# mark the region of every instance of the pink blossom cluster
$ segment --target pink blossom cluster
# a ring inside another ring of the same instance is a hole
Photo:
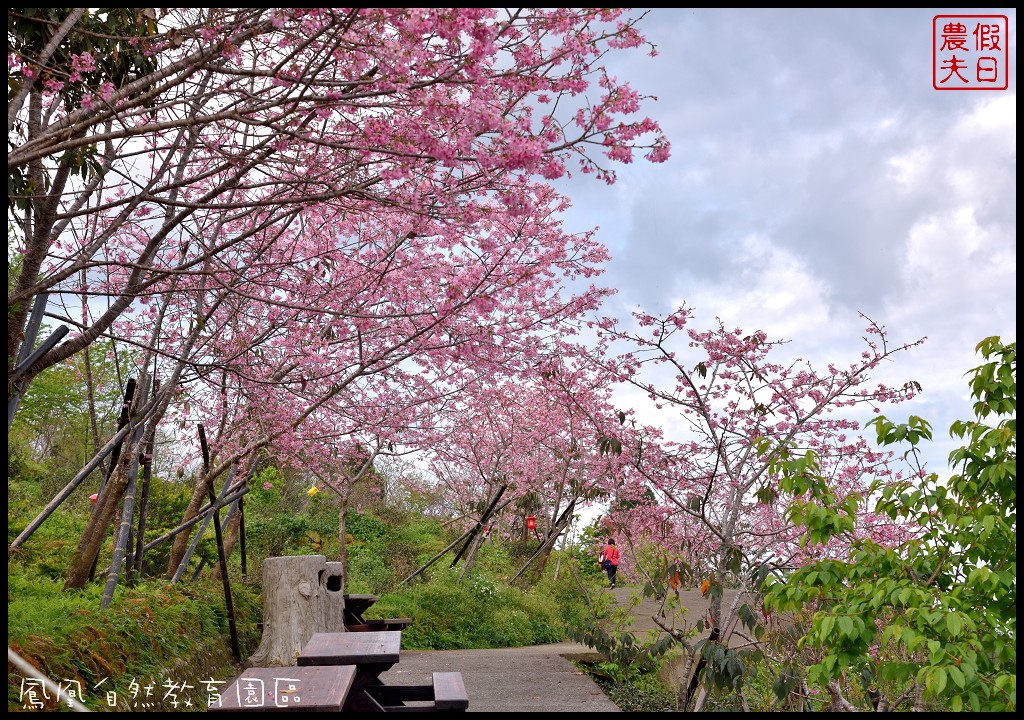
[[[591,357],[615,378],[643,390],[656,407],[677,415],[686,434],[667,438],[659,427],[644,427],[633,443],[643,438],[643,457],[618,492],[619,503],[612,506],[608,520],[640,544],[657,547],[669,558],[685,551],[690,562],[721,578],[727,574],[730,548],[740,548],[747,568],[768,562],[791,566],[813,558],[844,556],[852,543],[865,538],[888,546],[920,531],[915,524],[861,511],[853,532],[835,539],[826,547],[802,545],[803,528],[788,514],[789,496],[768,469],[772,454],[783,445],[800,454],[812,451],[819,462],[817,470],[840,505],[850,496],[864,496],[872,479],[892,477],[892,453],[877,452],[862,434],[853,411],[862,404],[872,408],[906,399],[910,393],[881,385],[870,386],[870,371],[882,361],[919,343],[888,347],[883,329],[872,322],[870,332],[882,340],[869,342],[867,353],[843,371],[833,362],[821,373],[805,361],[772,362],[783,344],[760,333],[722,327],[701,331],[691,328],[692,312],[682,307],[664,318],[637,312],[633,328],[623,327],[616,319],[602,318],[591,323],[602,339]],[[763,441],[773,450],[768,455],[754,451]]]

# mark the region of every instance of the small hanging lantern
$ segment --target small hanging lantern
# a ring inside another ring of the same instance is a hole
[[[526,516],[526,527],[531,530],[535,530],[537,525],[535,516]]]

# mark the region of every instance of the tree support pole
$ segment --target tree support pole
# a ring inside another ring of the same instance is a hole
[[[21,376],[41,357],[60,341],[70,331],[66,326],[62,326],[49,336],[39,348],[33,351],[33,347],[42,321],[48,297],[48,293],[41,293],[36,296],[25,330],[24,336],[14,367],[9,370],[8,387],[9,394],[8,407],[8,432],[11,427],[25,389],[20,380]]]
[[[213,513],[207,513],[199,530],[186,552],[172,578],[170,582],[175,583],[180,580],[190,560],[213,516]],[[228,479],[224,484],[218,497],[212,505],[215,509],[224,503],[219,502],[223,499],[237,472],[238,466],[236,465],[233,469]]]
[[[131,407],[136,389],[136,381],[133,377],[126,384],[123,403],[118,424],[118,429],[123,428],[129,424]],[[111,452],[111,458],[105,474],[101,480],[97,496],[102,494],[119,461],[124,442],[123,439],[115,444]],[[90,569],[89,576],[90,581],[94,579],[98,563],[99,556],[97,554]],[[131,484],[133,492],[135,482],[133,478]],[[96,509],[95,503],[92,508],[93,513]]]
[[[134,557],[129,577],[130,582],[135,578],[141,577],[144,551],[144,543],[149,496],[152,477],[152,466],[155,444],[156,424],[154,420],[143,458],[143,482],[140,499],[138,527]],[[159,382],[154,380],[154,387],[153,392],[154,398],[159,389]]]
[[[144,551],[149,551],[163,542],[205,520],[212,509],[212,505],[206,505],[201,508],[193,518],[144,545]],[[222,500],[217,503],[215,507],[219,509],[231,504],[249,492],[249,488],[245,487],[243,483],[239,483],[232,488],[230,493]]]
[[[236,662],[242,661],[238,638],[225,550],[223,539],[223,532],[219,517],[218,499],[222,499],[230,483],[230,478],[221,489],[221,498],[215,497],[212,484],[207,486],[208,496],[213,509],[211,514],[214,526],[225,601],[226,612],[228,620],[232,652]],[[198,431],[203,455],[204,471],[209,473],[210,461],[210,453],[203,424],[198,424]]]
[[[124,562],[126,547],[130,541],[132,522],[134,518],[135,498],[139,468],[139,457],[136,453],[130,460],[128,471],[128,481],[123,500],[121,523],[116,542],[105,588],[100,607],[104,609],[108,608],[112,600],[120,574],[121,567]],[[146,424],[140,421],[135,427],[128,445],[129,449],[134,448],[141,440]],[[140,402],[147,392],[148,380],[143,375],[139,396]]]
[[[507,485],[502,485],[497,491],[494,497],[479,520],[471,531],[465,543],[456,555],[452,562],[450,567],[454,568],[458,561],[468,548],[476,534],[480,531],[486,521],[495,511],[495,506],[507,488]]]
[[[450,550],[470,535],[475,532],[477,528],[473,528],[462,535],[451,543],[422,566],[400,582],[396,587],[399,587],[407,582],[422,572],[446,554]],[[495,512],[499,511],[512,502],[511,499],[503,503],[500,507],[496,508]]]
[[[545,539],[520,570],[510,579],[508,584],[510,585],[524,573],[545,548],[554,545],[558,538],[565,529],[566,522],[575,506],[576,500],[574,499],[563,512],[557,521],[549,536]]]
[[[238,503],[234,502],[230,503],[224,503],[223,506],[228,508],[224,521],[221,525],[222,528],[229,528],[231,523],[238,508],[238,505],[241,501],[241,496],[238,496]],[[200,576],[206,565],[206,558],[202,556],[196,569],[189,580],[194,583]],[[222,506],[219,504],[218,509]]]
[[[240,663],[242,659],[239,644],[236,626],[236,621],[233,606],[230,583],[228,575],[227,559],[224,547],[222,529],[219,520],[219,509],[215,506],[212,512],[216,537],[221,574],[225,600],[226,611],[228,620],[231,646],[235,661]],[[208,491],[211,502],[215,502],[213,490],[211,486]]]
[[[244,511],[243,498],[239,496],[237,505],[240,516],[239,519],[239,538],[241,558],[241,571],[244,579],[247,575],[247,558]]]

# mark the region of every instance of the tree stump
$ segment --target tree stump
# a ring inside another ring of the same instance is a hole
[[[260,645],[246,663],[246,667],[296,666],[298,654],[315,632],[344,632],[343,565],[338,562],[327,562],[324,555],[269,557],[263,562],[264,614],[263,634]]]

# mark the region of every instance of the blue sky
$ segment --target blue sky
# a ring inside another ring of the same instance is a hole
[[[919,398],[886,413],[895,418],[915,413],[933,422],[937,439],[928,461],[942,473],[949,450],[948,427],[955,419],[971,416],[965,371],[979,363],[974,346],[990,334],[1016,341],[1016,14],[1014,9],[746,9],[651,9],[640,25],[660,52],[654,59],[638,52],[608,56],[610,72],[658,101],[645,103],[644,112],[659,121],[673,146],[672,159],[657,167],[643,160],[619,170],[619,181],[610,188],[585,175],[558,184],[574,203],[565,220],[572,231],[599,227],[598,236],[613,252],[602,282],[619,290],[604,312],[624,316],[634,307],[661,314],[684,302],[696,311],[697,326],[710,326],[718,316],[730,327],[765,330],[770,337],[790,340],[787,350],[822,367],[829,361],[854,360],[862,348],[862,312],[885,326],[894,341],[928,340],[881,370],[876,378],[900,384],[912,378],[924,387]],[[1007,15],[1009,24],[1008,90],[936,91],[932,84],[932,19],[937,14]]]

